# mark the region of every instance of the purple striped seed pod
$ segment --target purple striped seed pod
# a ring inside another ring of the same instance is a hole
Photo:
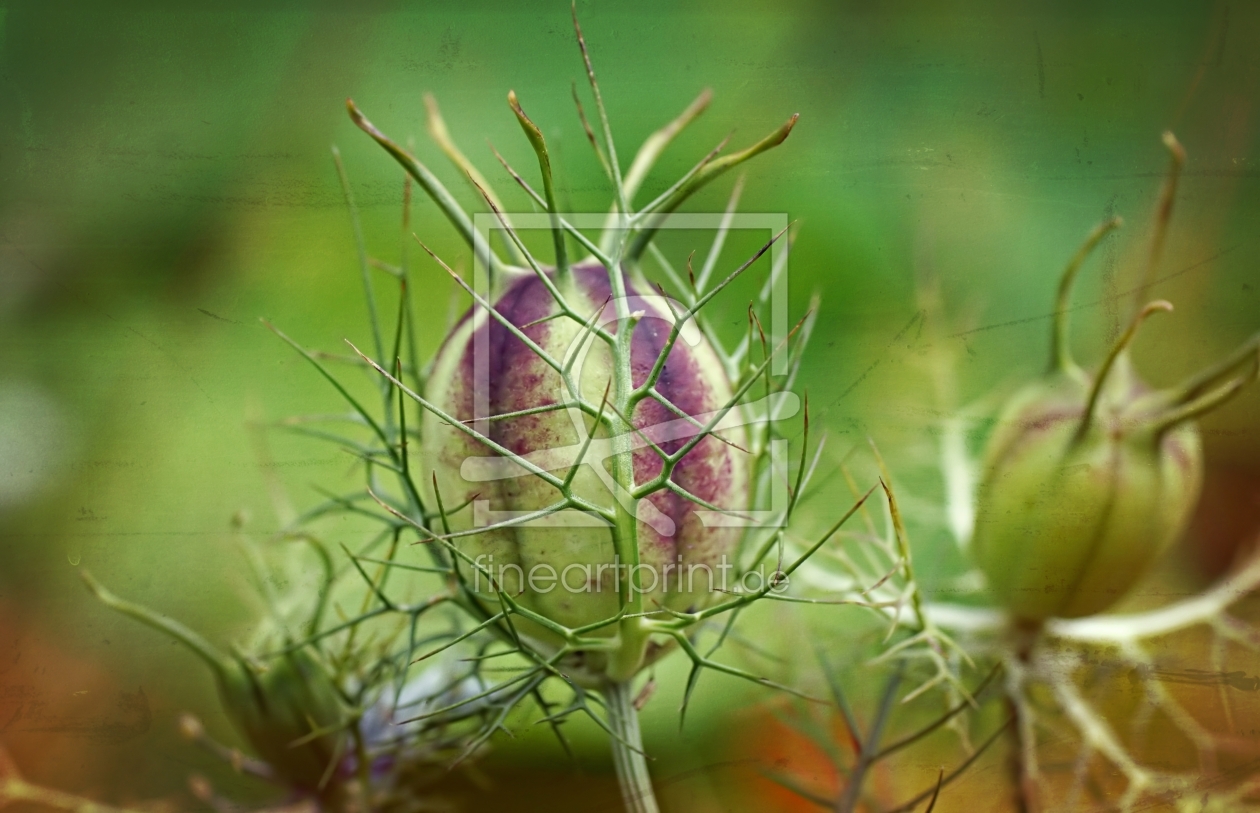
[[[743,428],[733,419],[702,439],[678,461],[669,480],[710,509],[664,486],[636,502],[614,484],[609,423],[570,407],[495,420],[486,418],[572,402],[561,373],[481,306],[474,306],[451,331],[435,360],[425,394],[430,403],[473,428],[510,453],[509,457],[428,412],[423,420],[423,467],[434,476],[453,533],[468,532],[555,504],[562,496],[557,487],[511,461],[516,455],[563,479],[570,474],[589,432],[594,434],[571,480],[574,495],[608,509],[618,500],[637,516],[632,540],[619,538],[626,531],[572,508],[535,521],[458,536],[455,541],[477,568],[466,562],[460,567],[470,587],[496,612],[500,607],[492,592],[497,587],[528,608],[570,629],[616,616],[629,574],[625,545],[636,544],[644,610],[693,610],[709,604],[729,582],[740,528],[722,526],[714,507],[737,513],[749,505],[749,463]],[[666,402],[650,397],[638,402],[630,418],[636,431],[629,433],[635,487],[651,481],[663,471],[659,451],[672,455],[702,431],[698,426],[731,400],[731,385],[718,357],[691,320],[671,348],[655,388]],[[598,405],[610,390],[617,350],[576,319],[560,315],[555,298],[535,273],[510,277],[492,306],[550,357],[572,369],[571,380],[589,404]],[[675,323],[665,296],[643,293],[625,276],[624,320],[618,321],[607,269],[587,263],[553,280],[573,313],[601,314],[595,321],[610,334],[632,329],[629,364],[634,387],[646,381]],[[513,620],[519,630],[547,648],[559,640],[539,624]],[[586,658],[580,669],[598,674],[602,665],[598,656]],[[613,417],[615,399],[609,396],[603,415]]]

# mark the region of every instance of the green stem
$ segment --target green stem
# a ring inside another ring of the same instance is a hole
[[[612,745],[615,768],[627,813],[659,813],[643,748],[637,710],[633,704],[631,680],[605,684],[603,694],[607,707],[609,725],[613,732]]]
[[[613,256],[614,264],[608,270],[617,323],[613,355],[612,405],[610,425],[614,453],[611,457],[611,473],[617,487],[629,495],[635,492],[634,463],[632,441],[633,430],[634,388],[631,364],[632,336],[638,321],[631,317],[626,297],[625,278],[620,269],[621,253],[619,249]],[[631,680],[642,664],[648,636],[642,616],[643,605],[638,538],[639,531],[636,510],[625,506],[619,496],[614,494],[614,551],[627,577],[622,583],[621,608],[629,615],[620,621],[620,647],[611,654],[607,674],[611,680],[619,682]]]

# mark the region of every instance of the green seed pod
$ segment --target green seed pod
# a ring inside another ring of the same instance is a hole
[[[1104,610],[1123,595],[1182,530],[1197,499],[1202,469],[1199,435],[1191,424],[1169,426],[1141,406],[1151,396],[1128,386],[1107,387],[1090,409],[1090,388],[1078,378],[1061,375],[1023,391],[1002,416],[987,453],[977,512],[974,553],[999,599],[1018,617],[1029,620],[1090,615]]]
[[[239,657],[226,657],[196,632],[147,608],[116,597],[84,572],[83,577],[89,588],[104,604],[175,638],[201,657],[213,672],[223,707],[241,734],[276,775],[277,779],[306,792],[322,792],[349,751],[347,724],[348,715],[336,686],[323,666],[307,651],[299,649],[281,654],[263,666]]]
[[[1067,306],[1073,279],[1090,250],[1120,222],[1116,218],[1097,227],[1066,269],[1060,287],[1052,339],[1052,362],[1049,374],[1020,391],[1005,408],[985,449],[971,555],[987,576],[995,597],[1016,617],[1028,622],[1088,616],[1105,610],[1126,594],[1184,528],[1197,501],[1202,479],[1201,443],[1193,419],[1224,402],[1255,377],[1260,366],[1260,343],[1254,338],[1225,360],[1173,389],[1156,391],[1136,377],[1127,350],[1139,326],[1152,313],[1173,310],[1167,302],[1153,302],[1140,307],[1094,376],[1071,362],[1066,331]],[[1183,153],[1170,134],[1164,138],[1173,154],[1173,169],[1165,186],[1148,278],[1159,253]]]

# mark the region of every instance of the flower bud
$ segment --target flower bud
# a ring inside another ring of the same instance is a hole
[[[1107,609],[1124,596],[1183,530],[1196,503],[1202,479],[1201,443],[1193,419],[1228,399],[1255,376],[1260,365],[1259,342],[1253,339],[1224,361],[1170,390],[1156,391],[1144,384],[1133,371],[1127,349],[1141,323],[1152,313],[1173,309],[1167,302],[1152,302],[1139,309],[1095,375],[1089,375],[1070,360],[1065,324],[1070,286],[1087,253],[1118,221],[1100,225],[1069,265],[1061,283],[1054,325],[1051,372],[1016,395],[1002,413],[985,450],[971,551],[996,597],[1015,617],[1029,622],[1091,615]],[[1174,151],[1174,171],[1166,188],[1153,256],[1157,256],[1180,158],[1180,146],[1166,138]]]
[[[428,401],[498,445],[506,454],[429,413],[423,427],[423,464],[448,512],[447,523],[467,561],[461,563],[467,583],[497,612],[496,588],[543,616],[571,629],[615,617],[630,583],[629,561],[637,547],[639,584],[645,609],[692,610],[708,604],[725,577],[741,529],[705,523],[713,513],[684,494],[721,510],[740,511],[749,503],[749,476],[743,429],[732,420],[702,439],[677,462],[666,486],[636,501],[626,487],[641,486],[662,474],[664,462],[652,445],[672,455],[700,433],[707,414],[726,407],[732,389],[717,354],[691,319],[670,349],[654,389],[661,398],[645,397],[627,415],[619,413],[618,368],[638,387],[647,379],[668,341],[680,303],[640,291],[623,275],[624,297],[618,303],[606,268],[581,264],[550,278],[572,313],[598,315],[586,323],[560,314],[558,302],[538,274],[509,278],[493,306],[511,329],[477,305],[454,327],[435,360],[426,393]],[[628,513],[629,522],[610,522],[572,508],[527,522],[476,530],[555,505],[563,497],[559,488],[521,466],[522,460],[571,483],[572,495],[588,503]],[[601,404],[601,421],[571,405],[574,399],[562,376],[523,336],[563,367],[588,404]],[[540,625],[513,620],[518,630],[546,646],[559,641]],[[614,337],[631,330],[629,342],[608,342],[593,334],[596,326]],[[597,673],[604,667],[593,657],[581,667]],[[613,429],[627,419],[634,427],[619,434]],[[595,634],[613,634],[614,625]]]
[[[340,696],[324,668],[304,649],[281,654],[263,667],[240,659],[229,663],[216,675],[220,697],[226,711],[257,753],[277,774],[297,787],[311,791],[320,790],[332,774],[335,764],[348,755],[348,738],[345,726],[347,717]]]

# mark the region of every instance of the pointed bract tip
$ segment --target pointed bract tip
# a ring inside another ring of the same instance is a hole
[[[1184,148],[1180,143],[1172,131],[1165,131],[1162,136],[1162,140],[1165,146],[1171,153],[1174,161],[1179,164],[1184,163],[1186,156]]]
[[[347,98],[346,102],[347,110],[353,122],[361,129],[372,135],[373,126],[367,120],[362,113],[357,107],[351,98]]]
[[[800,116],[800,113],[794,113],[784,125],[780,129],[780,136],[777,143],[782,143],[788,136],[796,124]]]
[[[520,122],[529,132],[536,133],[538,138],[542,137],[539,129],[524,111],[514,90],[510,90],[507,99],[509,105]]]

